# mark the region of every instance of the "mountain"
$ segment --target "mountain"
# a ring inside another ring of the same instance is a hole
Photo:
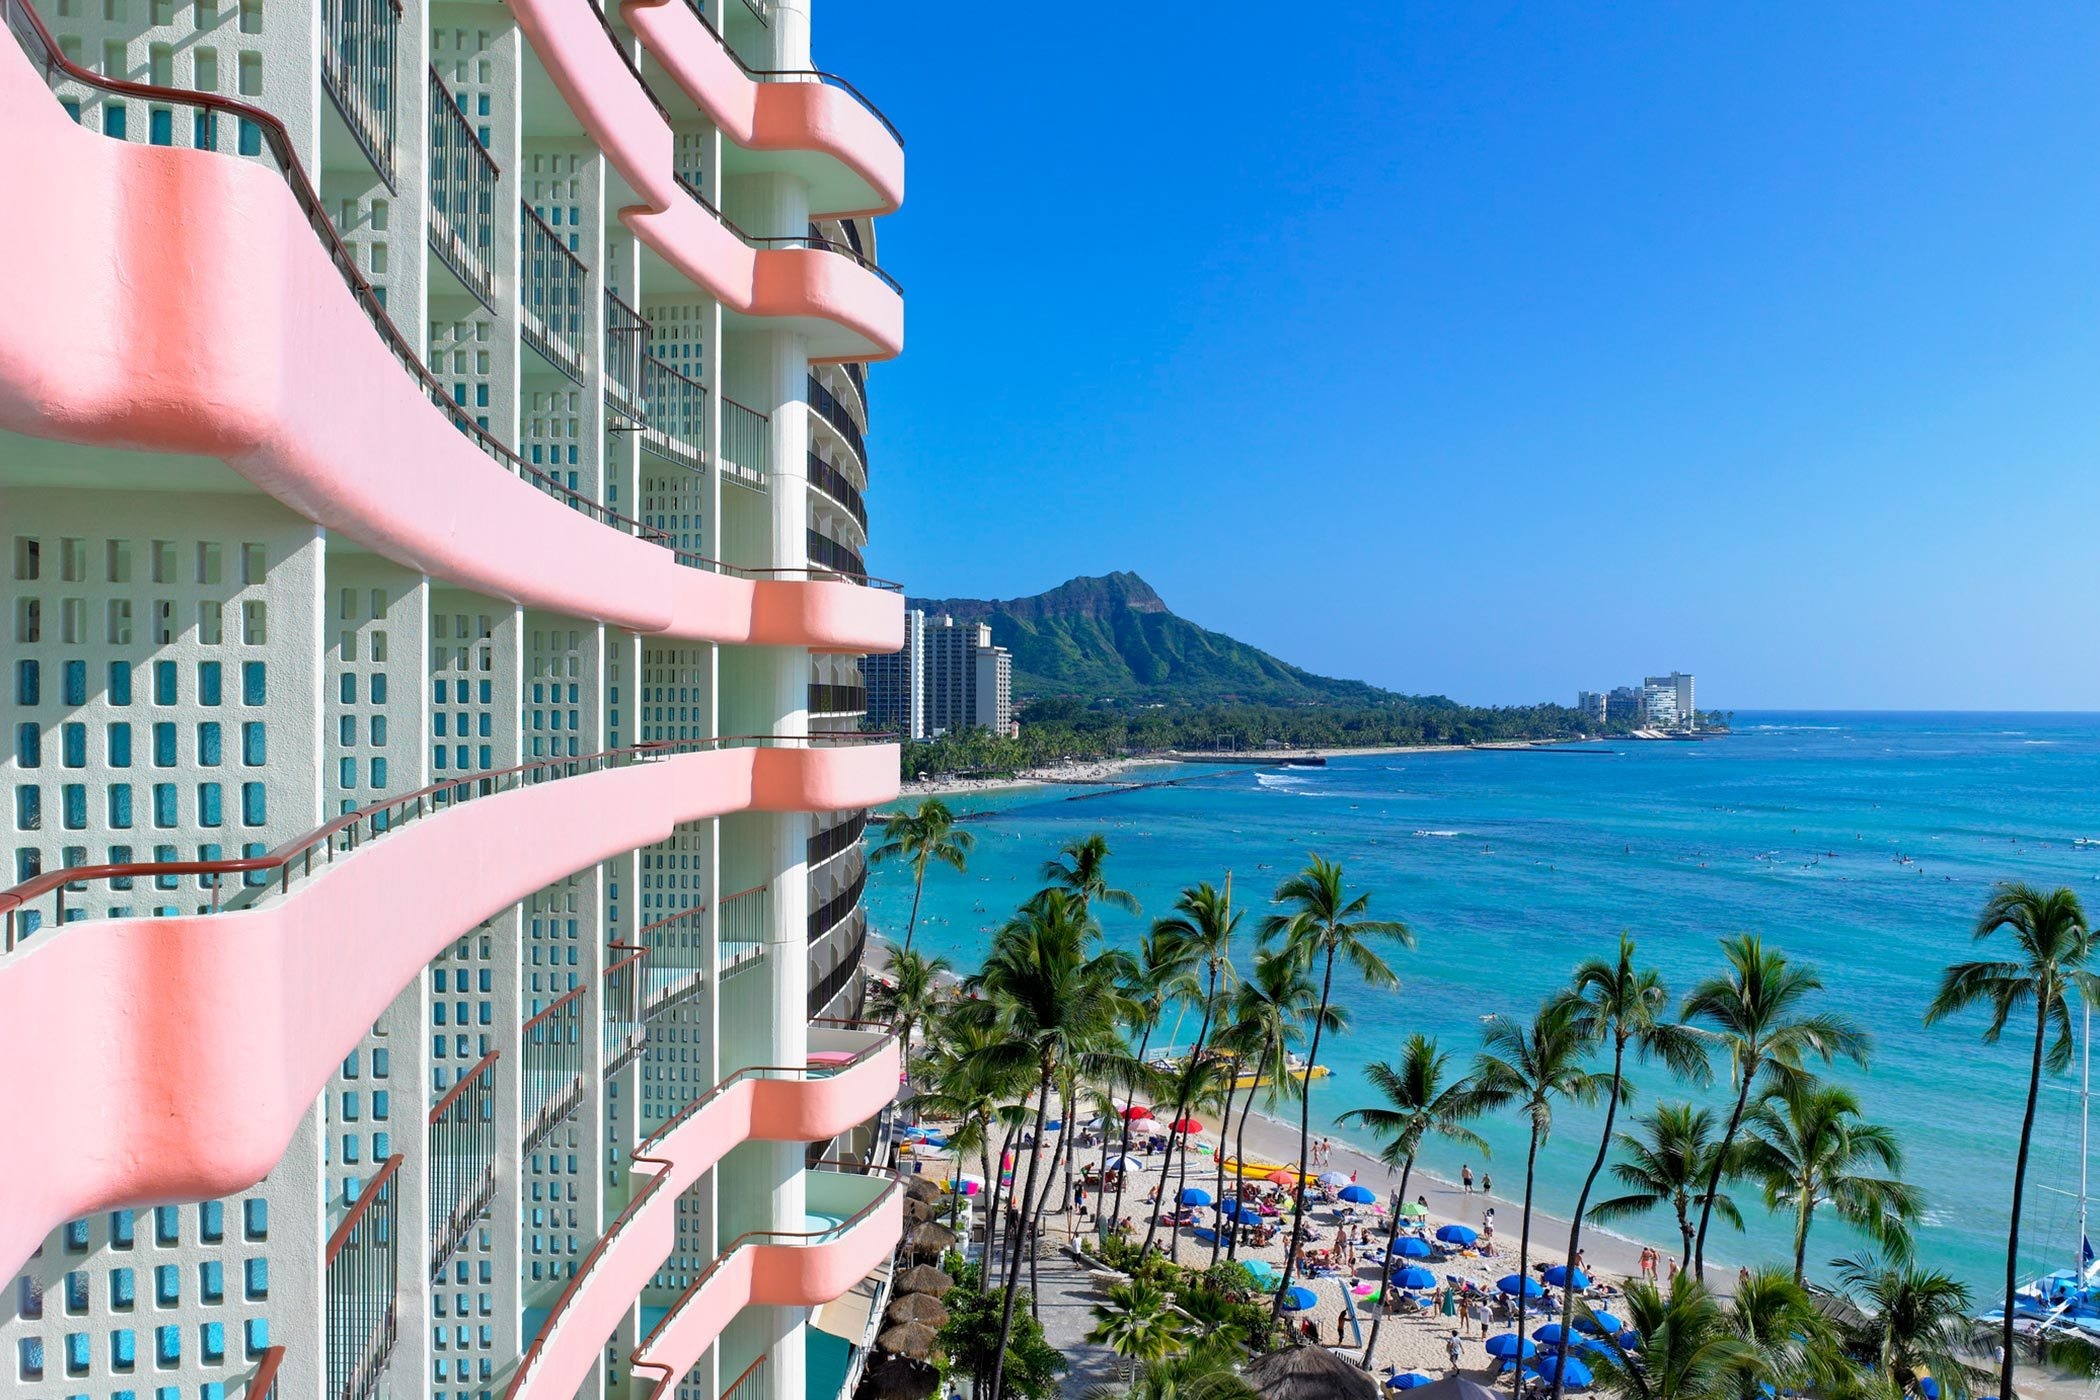
[[[1014,653],[1014,691],[1023,696],[1065,694],[1094,699],[1199,702],[1235,700],[1273,704],[1374,703],[1399,698],[1365,683],[1319,676],[1289,664],[1261,650],[1175,615],[1155,590],[1134,572],[1116,572],[1103,577],[1078,577],[1034,596],[1004,600],[910,599],[907,607],[966,621],[989,621],[995,642]]]

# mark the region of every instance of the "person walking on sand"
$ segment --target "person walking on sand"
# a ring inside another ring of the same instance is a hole
[[[1336,1345],[1340,1346],[1344,1344],[1346,1336],[1347,1311],[1346,1306],[1338,1310],[1336,1317]]]
[[[1446,1348],[1450,1368],[1454,1373],[1461,1369],[1463,1346],[1459,1331],[1453,1328],[1446,1339]]]
[[[1472,1194],[1474,1186],[1474,1179],[1470,1164],[1465,1164],[1462,1168],[1461,1177],[1462,1193],[1468,1197]]]

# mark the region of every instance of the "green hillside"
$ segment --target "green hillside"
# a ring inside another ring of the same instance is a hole
[[[1042,594],[1009,600],[912,599],[907,606],[971,621],[988,620],[995,642],[1013,651],[1015,692],[1025,696],[1072,695],[1095,699],[1197,703],[1236,701],[1279,705],[1377,703],[1399,698],[1365,683],[1319,676],[1291,665],[1259,649],[1174,615],[1155,591],[1135,573],[1119,572],[1102,577],[1077,577]]]

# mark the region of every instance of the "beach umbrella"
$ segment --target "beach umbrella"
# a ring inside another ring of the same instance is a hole
[[[912,1322],[890,1327],[876,1338],[877,1346],[893,1355],[920,1361],[929,1360],[938,1347],[938,1329],[922,1322]]]
[[[1246,1380],[1264,1400],[1378,1400],[1380,1389],[1377,1381],[1354,1362],[1323,1346],[1288,1346],[1252,1361],[1243,1372]]]
[[[1205,1125],[1200,1121],[1192,1117],[1184,1117],[1174,1120],[1171,1126],[1172,1130],[1178,1133],[1197,1133],[1205,1130]]]
[[[1571,1270],[1566,1265],[1553,1265],[1544,1271],[1544,1280],[1548,1285],[1556,1287],[1571,1287],[1579,1290],[1588,1288],[1591,1283],[1589,1276],[1579,1268]]]
[[[1394,1243],[1393,1253],[1396,1257],[1424,1259],[1432,1257],[1434,1252],[1426,1241],[1414,1236],[1400,1236]]]
[[[1376,1194],[1368,1188],[1357,1184],[1349,1184],[1338,1193],[1341,1200],[1355,1204],[1370,1204],[1376,1200]]]
[[[902,1189],[904,1196],[916,1201],[937,1201],[944,1195],[944,1188],[942,1184],[923,1176],[912,1175],[905,1178]]]
[[[1504,1359],[1511,1359],[1521,1355],[1527,1359],[1537,1353],[1537,1346],[1529,1339],[1520,1340],[1514,1333],[1502,1333],[1489,1337],[1484,1345],[1489,1356]]]
[[[1565,1356],[1548,1356],[1538,1362],[1537,1369],[1541,1379],[1550,1383],[1559,1377],[1568,1388],[1585,1388],[1592,1384],[1593,1377],[1588,1367],[1578,1359]]]
[[[915,1223],[930,1221],[943,1212],[943,1208],[935,1203],[914,1198],[907,1196],[903,1203],[905,1220]]]
[[[1564,1344],[1570,1335],[1557,1323],[1549,1323],[1536,1328],[1532,1335],[1540,1345],[1553,1346]]]
[[[1296,1174],[1278,1167],[1265,1175],[1265,1179],[1277,1185],[1292,1185],[1296,1179]]]
[[[1513,1274],[1504,1276],[1496,1282],[1496,1288],[1502,1293],[1514,1296],[1520,1294],[1525,1297],[1538,1297],[1543,1295],[1544,1289],[1534,1280]]]
[[[1919,1392],[1927,1400],[1939,1400],[1941,1389],[1936,1379],[1930,1376],[1920,1376],[1917,1380]]]
[[[931,1364],[893,1355],[866,1369],[864,1382],[875,1400],[926,1400],[940,1389],[940,1371]]]
[[[1179,1203],[1184,1206],[1208,1206],[1212,1204],[1213,1198],[1208,1191],[1198,1187],[1183,1188],[1179,1195]]]
[[[1122,1116],[1125,1120],[1132,1121],[1153,1118],[1152,1109],[1139,1105],[1133,1105],[1122,1111]]]
[[[1144,1169],[1145,1163],[1142,1159],[1125,1155],[1119,1155],[1108,1158],[1106,1165],[1108,1170],[1121,1170]]]
[[[1478,1232],[1461,1224],[1452,1223],[1442,1226],[1436,1232],[1436,1238],[1440,1241],[1462,1247],[1469,1247],[1478,1241]]]
[[[885,1320],[890,1324],[921,1323],[938,1328],[949,1320],[949,1312],[939,1301],[929,1294],[914,1293],[895,1296],[884,1313]]]
[[[1404,1372],[1389,1377],[1385,1383],[1387,1387],[1396,1390],[1410,1390],[1431,1384],[1432,1378],[1420,1372]]]
[[[1331,1170],[1319,1174],[1316,1178],[1317,1183],[1322,1186],[1337,1187],[1350,1183],[1350,1176],[1336,1171]]]
[[[907,1238],[911,1251],[922,1258],[936,1258],[955,1246],[958,1237],[955,1232],[942,1225],[927,1223],[917,1226],[909,1232]]]
[[[1412,1218],[1422,1218],[1428,1215],[1427,1207],[1418,1203],[1403,1203],[1400,1209],[1400,1213],[1403,1217]]]
[[[953,1279],[943,1271],[930,1265],[921,1264],[905,1269],[895,1275],[893,1282],[893,1289],[899,1293],[916,1293],[943,1294],[955,1285]]]
[[[1222,1218],[1237,1220],[1240,1214],[1241,1206],[1237,1200],[1227,1199],[1217,1203],[1215,1209]]]
[[[1063,1126],[1062,1119],[1049,1121],[1045,1128],[1045,1132],[1057,1132],[1062,1130]]]
[[[1622,1350],[1631,1351],[1637,1351],[1641,1347],[1642,1341],[1640,1333],[1630,1328],[1618,1332],[1616,1339],[1618,1345]],[[1937,1394],[1928,1394],[1927,1400],[1937,1400]]]
[[[1303,1311],[1315,1306],[1317,1299],[1314,1291],[1303,1286],[1294,1286],[1286,1291],[1283,1306],[1286,1311]]]
[[[1624,1328],[1625,1324],[1610,1312],[1598,1311],[1575,1317],[1574,1325],[1578,1331],[1595,1334],[1616,1333]]]
[[[1402,1267],[1392,1273],[1391,1278],[1394,1285],[1403,1289],[1414,1290],[1433,1288],[1436,1283],[1436,1275],[1428,1269],[1413,1265]]]

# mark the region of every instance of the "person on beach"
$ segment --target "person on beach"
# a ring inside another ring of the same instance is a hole
[[[1481,1182],[1481,1191],[1483,1195],[1492,1195],[1492,1179],[1490,1175],[1484,1173]]]
[[[1446,1348],[1450,1369],[1455,1372],[1461,1369],[1463,1346],[1459,1331],[1453,1328],[1446,1339]]]
[[[1474,1177],[1469,1164],[1462,1166],[1461,1179],[1462,1191],[1464,1195],[1468,1196],[1472,1194],[1474,1186]]]
[[[1668,1282],[1673,1285],[1679,1273],[1679,1266],[1676,1258],[1671,1258],[1668,1263]]]
[[[1336,1346],[1344,1344],[1346,1336],[1347,1308],[1338,1309],[1336,1317]]]

